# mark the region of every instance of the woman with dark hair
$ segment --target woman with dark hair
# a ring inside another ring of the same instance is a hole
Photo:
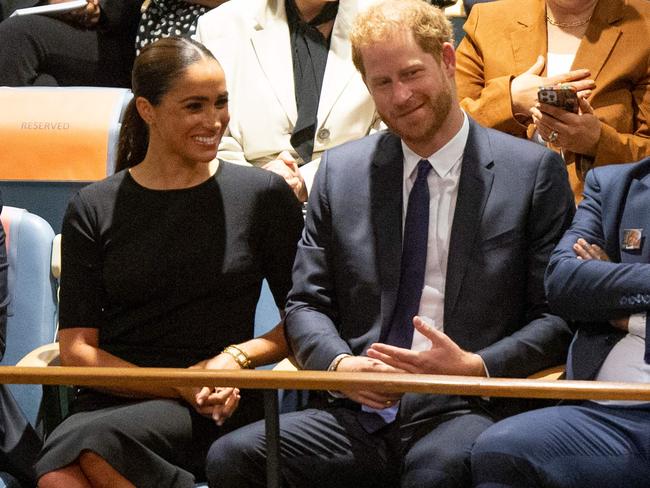
[[[261,338],[252,339],[255,308],[263,278],[267,279],[279,306],[290,286],[291,268],[302,223],[300,206],[283,179],[273,173],[215,160],[218,144],[228,122],[228,98],[223,70],[208,50],[192,40],[170,37],[146,46],[135,62],[132,81],[134,94],[121,134],[118,162],[120,172],[81,190],[70,203],[63,224],[59,338],[62,364],[71,366],[172,367],[240,369],[275,361],[288,353],[281,324]],[[216,437],[263,415],[258,393],[211,385],[203,388],[168,388],[151,385],[134,388],[78,389],[71,414],[48,438],[36,467],[40,487],[136,486],[141,487],[190,487],[202,473],[206,449]]]

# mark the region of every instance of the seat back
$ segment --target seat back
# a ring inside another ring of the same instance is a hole
[[[272,293],[266,280],[264,280],[262,286],[256,309],[255,318],[254,336],[258,337],[264,334],[274,328],[280,320],[280,314],[274,300]]]
[[[88,87],[23,87],[17,88],[1,87],[0,92],[0,132],[3,143],[0,147],[0,173],[4,179],[12,180],[51,181],[89,181],[101,179],[114,172],[119,132],[124,111],[132,95],[129,89]]]
[[[8,285],[9,301],[7,323],[7,347],[1,365],[14,365],[25,355],[32,350],[55,339],[57,307],[55,281],[51,273],[51,256],[54,233],[50,225],[43,219],[22,209],[5,206],[0,216],[6,235],[8,266]],[[42,398],[42,385],[9,385],[10,390],[31,424],[38,427],[42,419],[40,409]]]
[[[119,133],[126,106],[133,96],[129,89],[119,88],[80,87],[0,87],[0,183],[0,188],[5,203],[28,210],[44,218],[59,233],[63,215],[69,199],[78,189],[87,184],[113,174],[117,155]]]

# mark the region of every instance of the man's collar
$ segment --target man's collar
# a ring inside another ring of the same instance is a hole
[[[467,140],[469,132],[469,121],[467,116],[463,111],[463,122],[458,132],[441,148],[427,157],[423,158],[410,149],[402,139],[401,143],[404,156],[404,166],[405,170],[404,174],[410,178],[415,170],[418,163],[421,159],[427,159],[432,165],[437,174],[441,177],[445,177],[457,163],[461,160]]]

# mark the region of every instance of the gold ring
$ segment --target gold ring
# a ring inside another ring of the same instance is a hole
[[[557,141],[559,133],[555,130],[552,130],[549,136],[548,141],[552,143],[554,143]]]
[[[385,403],[386,406],[390,406],[392,405],[392,401],[390,400],[386,400]]]

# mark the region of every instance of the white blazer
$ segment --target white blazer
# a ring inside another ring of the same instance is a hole
[[[259,166],[275,158],[283,150],[289,151],[300,162],[289,140],[297,118],[291,45],[284,0],[230,0],[199,18],[195,39],[204,44],[220,62],[225,72],[229,97],[230,123],[219,147],[219,158],[228,161]],[[374,0],[340,0],[339,10],[334,23],[318,109],[316,135],[314,143],[314,163],[300,168],[309,186],[322,152],[329,148],[366,135],[379,124],[373,101],[352,62],[349,32],[357,12],[371,4]]]

